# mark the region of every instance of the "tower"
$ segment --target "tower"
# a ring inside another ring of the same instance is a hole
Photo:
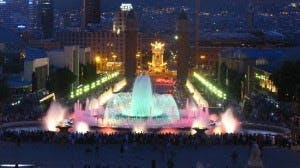
[[[252,0],[249,0],[249,3],[247,13],[247,19],[248,31],[251,32],[253,31],[254,27],[254,9]]]
[[[45,39],[46,38],[51,38],[53,33],[54,13],[54,9],[53,0],[41,0],[40,7],[40,12],[41,28]]]
[[[125,76],[128,78],[134,78],[136,73],[137,66],[137,62],[136,58],[138,41],[138,34],[137,19],[134,11],[132,10],[130,11],[129,11],[126,17],[126,21],[125,38]]]
[[[195,0],[195,43],[194,41],[195,47],[195,55],[196,53],[195,57],[199,52],[199,36],[200,32],[199,34],[200,26],[200,0]]]
[[[101,19],[100,6],[100,0],[82,0],[82,28],[86,28],[88,25],[95,24],[99,24]]]
[[[189,30],[189,26],[190,22],[187,15],[184,11],[182,11],[179,16],[177,20],[176,29],[176,33],[178,37],[176,45],[177,51],[177,80],[180,85],[185,84],[186,80],[187,80],[188,72],[190,57],[189,35],[190,31]]]

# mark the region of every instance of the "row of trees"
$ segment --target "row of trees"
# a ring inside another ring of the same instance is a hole
[[[70,93],[72,85],[76,82],[77,78],[78,77],[67,68],[60,68],[50,74],[47,84],[47,89],[56,93],[57,96],[60,97],[66,96]],[[81,84],[86,84],[92,81],[95,81],[97,77],[96,70],[96,66],[93,64],[89,64],[85,65],[81,64],[80,67],[79,77],[79,81],[77,81]]]
[[[278,96],[279,100],[286,101],[300,101],[300,60],[293,62],[286,62],[272,75],[272,79],[278,91]]]

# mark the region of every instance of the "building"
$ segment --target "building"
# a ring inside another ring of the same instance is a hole
[[[262,91],[267,92],[274,94],[277,94],[277,89],[271,79],[271,75],[286,61],[292,61],[299,60],[300,56],[297,54],[300,50],[299,46],[294,48],[288,48],[266,49],[244,48],[235,48],[227,49],[222,51],[219,56],[218,77],[218,81],[222,82],[221,78],[226,78],[226,85],[230,85],[232,80],[228,74],[228,70],[233,70],[245,78],[242,80],[241,95],[242,99],[245,95],[249,95],[252,91],[258,92]],[[235,75],[234,78],[238,78]]]
[[[0,66],[0,72],[7,73],[18,73],[22,71],[23,69],[23,65],[22,58],[23,60],[22,52],[24,47],[24,43],[18,35],[12,31],[8,30],[9,29],[0,28],[0,57],[1,61]]]
[[[25,51],[24,71],[24,80],[32,83],[32,90],[35,91],[46,88],[46,82],[49,75],[49,60],[46,56],[46,54],[45,50],[38,49],[32,48],[26,48]]]
[[[53,34],[54,24],[53,26],[54,20],[54,7],[53,0],[41,0],[40,5],[40,10],[39,8],[40,13],[41,27],[44,37],[45,38],[51,38]]]
[[[62,49],[56,50],[51,50],[47,51],[47,58],[48,56],[50,66],[52,66],[56,68],[64,68],[66,67],[77,76],[77,83],[78,85],[80,74],[80,64],[84,64],[84,65],[92,63],[91,51],[90,48],[85,48],[78,46],[66,46]]]
[[[126,28],[126,23],[128,11],[129,12],[134,9],[133,8],[132,4],[126,4],[122,3],[120,7],[120,10],[114,14],[113,23],[113,32],[118,33],[118,34],[122,32],[125,32]]]
[[[30,31],[36,30],[40,30],[41,28],[41,20],[39,16],[39,6],[40,0],[29,0],[28,3],[28,27],[27,25],[28,30],[32,30]]]
[[[26,27],[27,19],[26,15],[27,13],[26,8],[27,10],[27,4],[26,0],[0,0],[0,26],[7,28],[7,29],[16,30],[20,28],[24,28]]]
[[[120,9],[117,13],[122,13],[122,24],[124,28],[122,31],[113,31],[117,29],[114,28],[110,31],[101,30],[97,29],[68,29],[59,31],[54,33],[54,39],[61,43],[62,46],[69,45],[78,45],[81,47],[90,47],[92,56],[94,61],[98,57],[102,65],[109,62],[114,62],[125,63],[127,55],[130,55],[130,57],[135,57],[141,46],[141,37],[137,30],[137,20],[134,12],[130,8],[123,4]],[[99,67],[105,67],[104,65]],[[130,26],[125,26],[128,24]],[[113,19],[116,20],[116,17]],[[128,14],[131,13],[131,15]]]
[[[177,80],[180,84],[184,84],[186,82],[188,74],[189,65],[190,59],[191,61],[190,55],[191,57],[190,51],[189,38],[190,34],[189,27],[190,22],[187,15],[184,11],[182,11],[179,16],[176,25],[176,35],[177,39],[176,43],[177,53]]]
[[[121,61],[124,62],[125,56],[125,35],[124,33],[120,34],[117,34],[110,31],[85,30],[73,29],[75,30],[70,30],[55,32],[54,38],[61,43],[62,46],[69,45],[78,45],[81,47],[90,47],[91,49],[91,53],[93,57],[97,56],[101,56],[104,59],[113,59],[112,56],[113,54],[117,55],[117,61]]]
[[[54,26],[54,7],[53,0],[29,0],[28,3],[28,24],[27,29],[31,32],[35,32],[32,34],[37,34],[40,32],[42,32],[44,38],[51,38],[53,34]]]
[[[126,77],[131,78],[135,77],[137,68],[137,60],[136,56],[138,51],[138,32],[137,19],[134,11],[132,10],[128,12],[126,20],[125,39],[125,60],[124,64],[125,74]]]
[[[99,24],[101,19],[100,6],[100,0],[82,0],[82,28],[85,28],[90,25],[95,24]]]

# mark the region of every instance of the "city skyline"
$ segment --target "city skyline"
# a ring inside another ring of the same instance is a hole
[[[127,167],[176,168],[188,167],[207,168],[211,167],[222,168],[261,168],[265,167],[278,168],[297,168],[300,164],[300,114],[300,2],[291,0],[124,0],[0,0],[0,167],[29,167],[58,168],[62,167],[95,168]]]

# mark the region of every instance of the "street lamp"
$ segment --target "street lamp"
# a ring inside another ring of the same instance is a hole
[[[96,56],[95,56],[94,60],[95,58],[96,68],[97,73],[99,70],[99,64],[101,61],[101,57],[98,55]]]
[[[113,54],[112,56],[113,58],[113,62],[114,60],[113,65],[113,70],[117,69],[115,67],[115,65],[117,57],[117,55]]]
[[[141,59],[140,61],[141,55],[140,51],[139,53],[138,51],[136,54],[137,65],[138,73],[141,67],[140,68],[141,65],[141,61],[140,63]]]

